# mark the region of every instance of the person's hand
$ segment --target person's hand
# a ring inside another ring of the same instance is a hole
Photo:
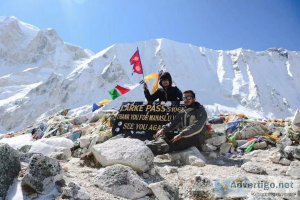
[[[158,130],[156,134],[154,136],[155,139],[164,135],[165,133],[164,129],[159,129],[161,130]]]
[[[180,140],[181,138],[182,140],[182,136],[179,134],[175,136],[171,141],[173,143]]]
[[[148,90],[147,84],[145,82],[143,86],[144,90]]]

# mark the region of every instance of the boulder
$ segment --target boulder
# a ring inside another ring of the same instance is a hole
[[[153,163],[154,156],[150,149],[141,141],[137,139],[123,138],[109,140],[103,143],[92,146],[92,151],[95,157],[99,163],[103,166],[108,166],[116,164],[120,164],[128,166],[135,170],[139,172],[144,172],[148,170],[150,165]]]
[[[170,148],[169,144],[162,138],[158,138],[158,139],[150,141],[147,141],[146,144],[148,148],[150,148],[154,155],[161,155],[169,152]]]
[[[24,153],[28,153],[31,148],[32,145],[26,145],[22,146],[19,150],[18,148],[19,152]]]
[[[300,145],[298,145],[296,150],[295,151],[293,155],[293,157],[300,160]]]
[[[36,154],[39,154],[37,153],[22,153],[21,151],[20,156],[20,161],[25,163],[29,163],[31,159],[32,156]]]
[[[55,186],[56,182],[60,182],[63,178],[62,169],[58,161],[54,159],[45,156],[41,154],[36,154],[38,155],[33,155],[29,164],[29,168],[27,173],[24,177],[21,183],[22,189],[27,193],[34,193],[45,194],[51,191]]]
[[[137,173],[129,167],[124,165],[116,164],[118,165],[109,166],[105,168],[101,168],[97,174],[94,179],[94,185],[107,192],[114,195],[129,199],[135,199],[143,197],[151,193],[143,179],[139,177]]]
[[[233,147],[232,144],[233,143],[223,143],[220,147],[220,153],[221,155],[225,155],[230,152],[231,148]]]
[[[97,143],[102,143],[106,141],[111,138],[112,138],[112,133],[113,132],[109,131],[109,129],[104,130],[106,131],[100,131],[97,138]]]
[[[235,134],[237,140],[243,140],[255,137],[256,136],[262,135],[269,130],[268,129],[266,126],[265,126],[259,123],[252,123],[245,125],[240,131]]]
[[[17,150],[22,148],[23,146],[27,145],[31,145],[33,141],[32,135],[30,134],[24,134],[22,135],[14,135],[14,137],[10,137],[1,139],[1,143],[5,143],[12,147],[13,148]]]
[[[202,200],[213,200],[215,199],[213,183],[210,179],[206,177],[201,175],[198,175],[195,177],[195,181],[192,187],[191,194],[193,199]]]
[[[217,136],[210,138],[205,141],[205,143],[210,144],[214,146],[219,146],[224,143],[226,142],[226,136],[224,135],[220,135],[222,136]]]
[[[101,136],[96,135],[92,135],[91,140],[91,141],[88,147],[88,151],[91,152],[93,146],[97,144],[98,140],[100,137]]]
[[[236,140],[237,146],[237,147],[241,147],[242,146],[248,142],[247,140]]]
[[[74,145],[72,141],[70,139],[58,137],[54,137],[52,138],[44,138],[34,142],[29,152],[30,153],[40,153],[50,157],[62,160],[68,160],[71,156],[71,149]]]
[[[297,179],[300,179],[300,161],[295,161],[291,162],[291,163],[286,173],[286,175],[290,176]]]
[[[184,165],[190,165],[202,167],[205,166],[206,162],[206,160],[204,157],[196,147],[191,147],[185,150],[171,153],[170,154],[170,158],[172,162],[179,162]]]
[[[253,147],[254,150],[260,149],[264,149],[267,148],[267,144],[264,140],[263,142],[255,143]]]
[[[88,121],[88,117],[86,116],[79,116],[75,118],[70,122],[75,125],[80,125]]]
[[[99,162],[97,161],[92,153],[93,152],[88,152],[84,154],[83,153],[80,157],[80,160],[84,161],[83,162],[82,164],[89,167],[93,167],[100,168],[101,166]]]
[[[166,171],[168,174],[173,173],[178,173],[178,167],[166,165],[166,166],[163,167]]]
[[[165,181],[160,181],[162,182],[153,183],[149,185],[149,187],[152,191],[157,199],[160,200],[179,200],[179,188],[174,185],[170,184]]]
[[[296,146],[287,146],[284,148],[284,152],[288,155],[289,158],[300,159],[300,145]]]
[[[82,200],[90,200],[90,197],[88,193],[85,189],[80,187],[79,185],[74,182],[70,182],[67,187],[65,187],[63,188],[62,197],[64,199]]]
[[[88,147],[90,144],[91,140],[91,136],[90,135],[87,135],[83,136],[80,138],[79,139],[80,148]]]
[[[279,163],[280,160],[283,156],[280,150],[276,150],[276,151],[270,153],[269,159],[274,163]]]
[[[297,132],[300,132],[300,110],[298,109],[295,113],[295,114],[292,121],[292,129]]]
[[[70,149],[65,149],[67,148],[59,147],[61,148],[57,148],[56,151],[50,154],[49,157],[59,160],[69,160],[71,157],[71,153]]]
[[[279,164],[283,165],[288,166],[290,165],[291,161],[286,158],[281,158],[279,162]]]
[[[210,159],[216,160],[218,158],[218,154],[215,152],[210,152],[208,156]]]
[[[49,138],[43,138],[40,140],[39,141],[50,145],[58,147],[62,147],[71,149],[74,145],[73,141],[69,139],[62,137],[53,137]]]
[[[297,146],[287,146],[284,148],[284,152],[289,156],[287,157],[294,157],[295,151],[296,153]]]
[[[283,149],[287,146],[290,146],[292,144],[292,140],[287,136],[282,137],[279,141],[278,141],[276,145],[281,149]]]
[[[253,162],[247,162],[245,163],[240,167],[247,172],[257,174],[266,174],[266,170],[263,168],[257,165]]]
[[[214,146],[210,144],[205,144],[203,145],[202,146],[202,151],[207,152],[209,152],[217,150],[217,147]]]
[[[21,170],[20,157],[19,152],[11,147],[7,144],[4,144],[0,143],[0,200],[1,198],[5,199],[7,192],[9,188],[12,184],[14,180],[18,175],[20,170]]]
[[[90,123],[94,123],[98,121],[99,119],[100,121],[101,115],[97,113],[93,113],[93,114],[89,120],[88,122]]]

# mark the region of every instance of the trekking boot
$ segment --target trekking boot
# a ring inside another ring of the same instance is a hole
[[[147,143],[146,146],[150,148],[154,155],[159,155],[163,154],[168,153],[169,149],[169,146],[164,139],[160,138],[156,139],[158,140],[153,140]]]

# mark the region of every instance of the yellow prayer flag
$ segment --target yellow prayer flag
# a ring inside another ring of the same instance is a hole
[[[105,99],[99,102],[97,102],[97,104],[98,106],[105,105],[111,102],[113,100],[107,99]]]
[[[159,74],[156,80],[153,85],[152,89],[151,94],[155,93],[158,88],[159,84]]]
[[[151,80],[159,77],[159,73],[155,72],[156,73],[152,73],[146,76],[145,76],[144,80],[146,81],[144,82],[147,82]]]

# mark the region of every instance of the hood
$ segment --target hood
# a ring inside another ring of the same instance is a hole
[[[172,78],[169,72],[163,72],[160,76],[159,80],[159,84],[162,86],[161,82],[163,81],[161,80],[167,80],[165,79],[169,80],[170,84],[171,87],[172,85]]]

